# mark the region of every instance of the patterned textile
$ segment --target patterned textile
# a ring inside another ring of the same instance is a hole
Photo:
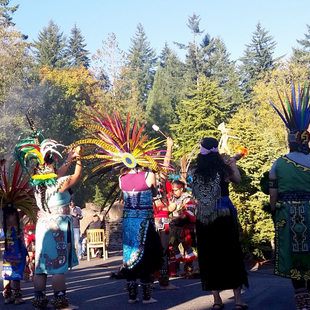
[[[36,274],[57,274],[67,272],[69,267],[78,266],[78,262],[74,246],[71,244],[71,250],[69,253],[68,241],[69,233],[73,239],[73,229],[71,216],[65,215],[56,215],[42,216],[42,213],[38,220],[36,228],[36,247],[35,260],[36,268],[35,270]]]
[[[196,204],[193,200],[190,194],[183,192],[179,198],[173,197],[169,203],[176,203],[176,209],[172,212],[173,217],[177,217],[182,215],[186,215],[186,219],[176,220],[172,220],[170,225],[171,229],[171,243],[176,257],[179,258],[182,256],[179,250],[179,244],[181,243],[186,254],[193,254],[192,245],[194,239],[195,241],[194,233]]]
[[[71,198],[70,192],[66,191],[63,193],[58,192],[58,190],[61,186],[70,176],[63,176],[65,177],[58,178],[54,185],[51,185],[47,186],[44,197],[42,197],[41,189],[38,185],[34,189],[34,193],[37,205],[39,209],[43,212],[45,212],[45,207],[44,209],[43,203],[48,206],[49,212],[56,214],[62,214],[62,207],[64,206],[68,206],[70,202]]]
[[[193,200],[190,194],[186,192],[183,192],[181,196],[177,198],[173,197],[170,201],[171,203],[175,203],[176,204],[176,208],[171,215],[176,216],[180,216],[181,214],[185,214],[188,218],[191,224],[195,222],[195,218],[196,204]]]
[[[275,170],[279,185],[278,189],[279,193],[275,216],[276,244],[276,253],[275,274],[286,277],[298,280],[310,280],[310,235],[309,231],[310,215],[310,169],[304,166],[297,164],[291,160],[284,156],[277,160]]]
[[[236,217],[236,211],[230,200],[229,195],[228,183],[222,180],[218,174],[216,179],[210,182],[206,182],[201,178],[194,176],[194,182],[195,192],[198,202],[196,229],[198,258],[202,288],[204,290],[224,290],[239,287],[243,285],[248,286],[247,275],[243,261],[243,254],[240,246],[238,228]],[[226,196],[221,197],[221,194]]]
[[[68,268],[78,265],[78,262],[75,250],[73,238],[74,234],[73,229],[72,218],[69,214],[69,204],[71,196],[68,191],[62,193],[57,190],[68,177],[58,178],[55,185],[47,187],[45,195],[45,203],[48,207],[48,211],[44,211],[42,204],[41,193],[36,190],[35,193],[38,207],[40,208],[39,215],[36,227],[36,237],[35,270],[36,274],[60,274],[68,271]],[[71,244],[71,250],[68,245],[69,241]]]
[[[129,269],[133,268],[142,259],[149,225],[154,225],[152,199],[152,189],[137,192],[133,191],[123,191],[124,195],[125,203],[123,214],[123,262],[125,267]]]
[[[2,280],[22,280],[25,266],[26,262],[27,251],[24,244],[23,235],[17,236],[17,231],[14,227],[8,228],[7,238],[7,248],[4,252],[3,257]]]
[[[196,199],[198,203],[196,215],[196,219],[200,221],[201,223],[208,224],[214,221],[217,217],[221,216],[230,215],[230,211],[227,205],[221,206],[221,189],[220,182],[221,184],[221,179],[219,174],[216,175],[215,179],[206,182],[202,176],[194,174],[193,183],[193,195]]]

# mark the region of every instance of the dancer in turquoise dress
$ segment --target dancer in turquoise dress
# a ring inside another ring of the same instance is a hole
[[[35,272],[34,281],[35,297],[32,302],[35,308],[42,309],[46,307],[48,302],[45,292],[47,275],[49,274],[53,275],[52,284],[54,292],[54,299],[51,301],[55,309],[69,308],[69,301],[66,294],[65,273],[70,268],[77,265],[78,262],[74,247],[72,218],[70,214],[69,204],[71,199],[71,195],[69,189],[77,183],[82,173],[82,168],[80,158],[80,148],[70,152],[68,158],[62,166],[58,169],[57,174],[54,166],[58,156],[60,155],[55,148],[59,145],[55,140],[45,139],[40,143],[37,134],[35,137],[22,140],[15,148],[16,157],[24,167],[32,160],[36,160],[38,163],[30,174],[36,202],[39,209],[36,230],[36,239]],[[74,173],[65,177],[65,175],[72,161],[76,162]]]

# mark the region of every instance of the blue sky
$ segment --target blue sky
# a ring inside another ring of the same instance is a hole
[[[224,42],[233,61],[244,55],[245,44],[249,44],[253,33],[258,22],[272,35],[277,43],[275,56],[290,54],[293,47],[297,46],[296,39],[303,39],[307,29],[306,24],[310,24],[310,0],[221,0],[214,1],[204,0],[71,0],[11,0],[11,5],[16,4],[21,5],[12,18],[16,25],[23,33],[28,35],[30,41],[37,39],[39,33],[48,23],[52,19],[60,28],[65,35],[69,36],[74,23],[80,28],[87,44],[87,49],[92,53],[102,46],[102,41],[106,39],[109,33],[114,32],[121,48],[127,51],[131,43],[130,39],[134,36],[138,22],[142,24],[152,48],[159,54],[165,42],[177,52],[178,48],[172,43],[175,41],[185,43],[192,40],[192,36],[186,24],[188,17],[195,13],[201,17],[200,28],[214,37],[220,37]]]

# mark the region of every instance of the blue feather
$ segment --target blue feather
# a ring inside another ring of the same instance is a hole
[[[274,105],[270,100],[268,97],[268,100],[271,105],[276,111],[283,121],[285,123],[286,127],[290,128],[289,127],[289,126],[283,115],[281,113]]]

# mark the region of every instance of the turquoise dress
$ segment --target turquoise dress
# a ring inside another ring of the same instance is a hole
[[[145,170],[134,174],[128,174],[121,177],[121,188],[123,193],[125,204],[123,212],[123,264],[127,276],[132,275],[138,276],[140,278],[151,274],[160,268],[162,261],[162,248],[159,236],[155,231],[153,211],[152,192],[151,188],[148,187],[145,181],[146,175]]]
[[[57,190],[68,177],[57,178],[56,185],[50,186],[46,189],[45,199],[48,210],[44,211],[41,202],[41,197],[39,191],[39,189],[35,188],[35,193],[37,204],[40,210],[38,215],[38,219],[36,227],[36,237],[35,274],[59,274],[67,272],[69,268],[78,265],[78,261],[74,246],[72,218],[69,212],[69,205],[71,198],[70,192],[66,191],[62,193]],[[72,244],[70,249],[68,245],[69,241]]]

